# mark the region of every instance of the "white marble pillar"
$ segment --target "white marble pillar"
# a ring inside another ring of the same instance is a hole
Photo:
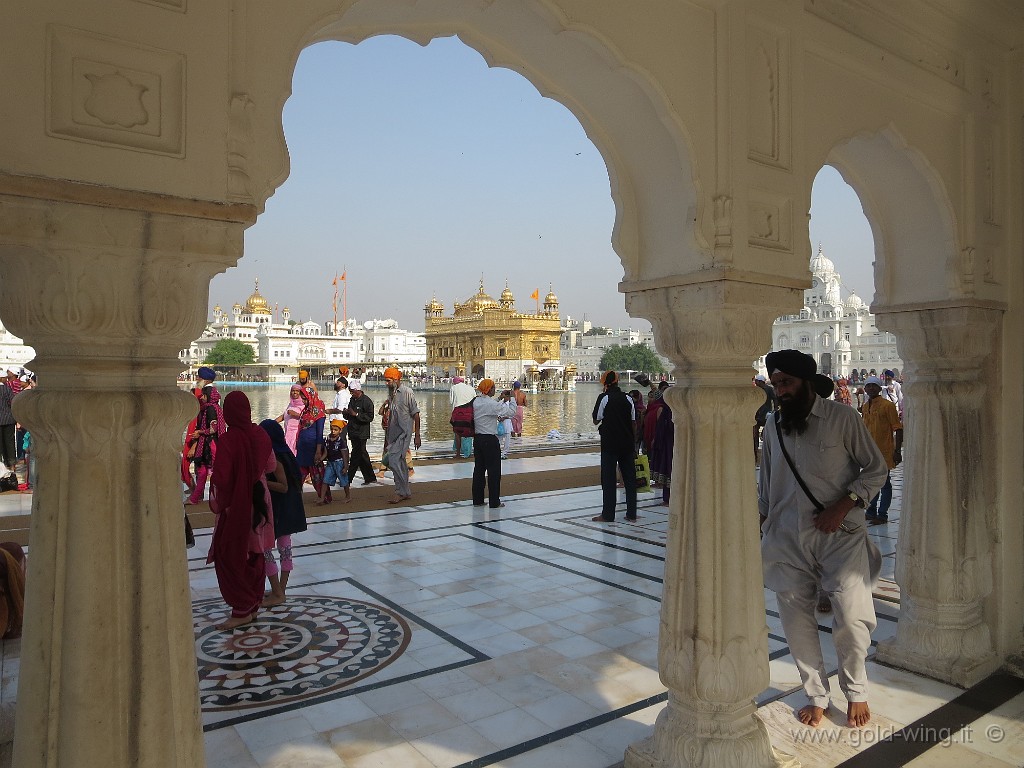
[[[751,384],[753,361],[770,347],[770,327],[775,317],[785,311],[789,290],[722,281],[694,286],[644,291],[627,295],[630,313],[649,318],[654,323],[658,349],[674,361],[677,384],[665,393],[676,425],[669,526],[659,640],[659,672],[670,696],[651,737],[627,748],[626,768],[644,768],[796,766],[796,761],[773,750],[765,726],[756,713],[754,697],[769,686],[767,634],[751,436],[754,412],[764,398]]]
[[[983,602],[992,589],[991,550],[987,520],[995,520],[998,449],[991,436],[998,433],[994,408],[998,401],[998,368],[996,362],[1002,311],[977,307],[955,307],[878,314],[878,326],[897,335],[901,359],[905,360],[904,407],[905,414],[904,481],[895,577],[901,589],[901,612],[896,638],[879,644],[877,660],[966,687],[980,681],[998,667],[989,629],[983,616]]]
[[[13,764],[23,768],[196,767],[204,764],[184,533],[179,461],[182,430],[196,407],[191,395],[177,388],[178,354],[204,327],[210,277],[236,262],[241,250],[244,209],[59,182],[5,177],[0,178],[0,307],[5,325],[35,348],[39,389],[16,396],[14,413],[33,433],[40,479],[33,500],[24,636],[22,642]]]

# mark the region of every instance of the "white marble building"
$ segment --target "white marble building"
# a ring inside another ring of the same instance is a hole
[[[591,321],[579,320],[567,316],[562,326],[561,349],[561,356],[564,362],[575,364],[579,376],[597,377],[602,373],[600,361],[607,350],[614,346],[630,346],[636,344],[643,344],[652,350],[659,358],[666,371],[670,371],[672,367],[671,361],[659,354],[655,345],[654,336],[652,329],[645,331],[633,327],[610,329],[606,333],[588,334],[593,328]]]
[[[9,367],[19,366],[26,367],[35,356],[33,348],[24,344],[23,340],[12,333],[0,322],[0,366]]]
[[[395,363],[407,366],[424,365],[426,360],[425,334],[403,330],[394,319],[371,319],[362,324],[352,318],[336,326],[331,320],[322,325],[312,320],[292,322],[290,307],[280,309],[280,320],[276,319],[268,301],[260,292],[258,284],[244,304],[235,303],[228,313],[218,305],[213,308],[213,316],[202,335],[180,354],[180,359],[191,371],[203,362],[211,349],[222,339],[235,339],[250,345],[255,353],[255,364],[251,366],[253,375],[270,380],[291,381],[297,367],[319,368],[346,365],[382,365]]]
[[[855,369],[862,375],[873,369],[880,373],[883,369],[903,370],[903,362],[899,357],[895,335],[878,328],[867,304],[855,293],[850,293],[844,301],[841,297],[841,277],[820,247],[809,263],[812,276],[811,287],[804,291],[804,305],[799,312],[782,316],[773,324],[773,350],[797,349],[814,357],[821,373],[846,377]],[[759,370],[765,370],[763,357],[757,364]]]

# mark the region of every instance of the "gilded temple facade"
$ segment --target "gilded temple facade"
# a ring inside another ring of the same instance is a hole
[[[462,303],[455,302],[452,315],[444,316],[444,305],[435,298],[424,306],[428,374],[443,376],[466,376],[476,379],[488,377],[499,383],[509,383],[517,379],[533,386],[548,388],[565,388],[574,379],[575,369],[567,370],[559,360],[561,329],[557,297],[551,290],[544,298],[542,307],[533,313],[517,312],[513,293],[506,285],[497,301],[486,293],[481,279],[478,292]]]

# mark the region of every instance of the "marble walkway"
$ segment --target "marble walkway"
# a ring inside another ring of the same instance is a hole
[[[652,494],[642,495],[639,522],[591,523],[601,504],[599,487],[508,497],[504,509],[475,508],[468,502],[415,506],[311,518],[308,532],[295,537],[295,567],[285,605],[263,611],[255,624],[226,634],[213,627],[225,615],[213,571],[204,562],[210,531],[198,531],[198,547],[188,552],[208,766],[212,768],[560,768],[606,768],[620,764],[627,745],[648,735],[667,695],[657,673],[657,637],[668,512]],[[792,714],[804,701],[771,593],[766,592],[771,681],[757,703],[778,750],[797,756],[803,766],[1021,766],[1024,762],[1024,699],[1019,681],[997,679],[963,706],[963,690],[869,661],[873,723],[861,731],[841,727],[845,705],[837,686],[829,722],[816,732],[799,726]],[[894,635],[899,614],[898,590],[892,581],[902,478],[896,473],[896,498],[889,525],[868,529],[885,557],[884,580],[876,593],[877,641]],[[506,474],[584,465],[597,466],[597,453],[512,458],[502,464]],[[417,466],[416,479],[466,481],[472,463],[428,461]],[[10,695],[16,675],[16,643],[4,648],[3,686]],[[821,637],[830,668],[835,669],[830,616],[819,615]]]

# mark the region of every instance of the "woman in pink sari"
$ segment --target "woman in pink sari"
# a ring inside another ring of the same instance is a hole
[[[263,601],[265,572],[264,551],[273,546],[272,503],[265,477],[265,473],[273,473],[278,465],[268,433],[251,422],[251,408],[246,394],[233,390],[224,400],[223,412],[228,430],[220,437],[211,482],[210,506],[216,517],[208,563],[213,563],[222,595],[231,608],[231,618],[217,627],[222,630],[230,630],[254,620]]]
[[[296,451],[296,443],[300,427],[300,419],[305,403],[302,397],[302,387],[298,384],[293,384],[290,391],[290,399],[284,413],[276,418],[278,422],[283,423],[285,442],[295,455]]]

